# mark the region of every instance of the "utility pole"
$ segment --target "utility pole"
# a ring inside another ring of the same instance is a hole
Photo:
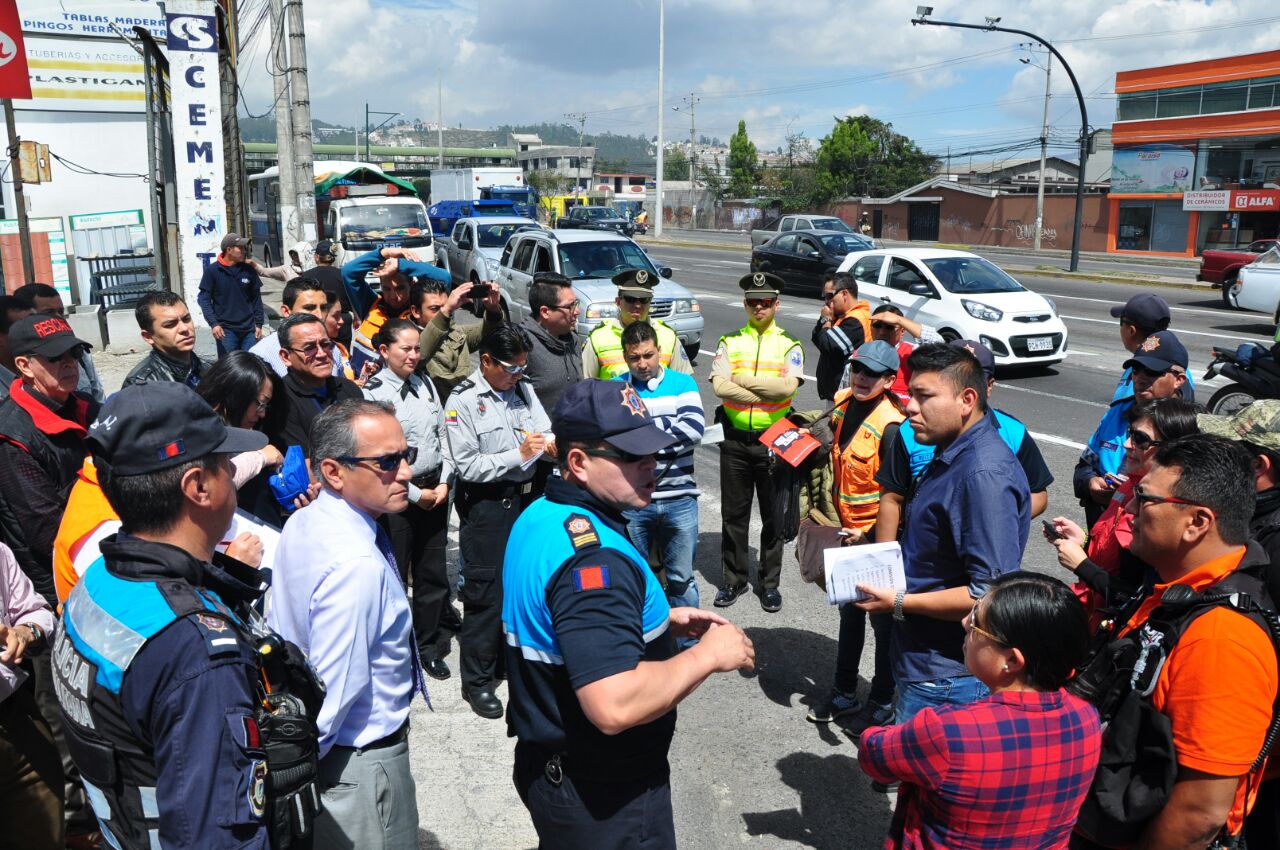
[[[279,178],[277,202],[279,209],[280,233],[280,255],[276,259],[284,259],[290,247],[301,240],[298,214],[295,163],[293,151],[293,128],[289,107],[288,55],[282,0],[270,0],[270,21],[273,45],[273,82]]]
[[[290,109],[292,114],[295,185],[300,231],[304,240],[315,241],[317,234],[312,128],[302,0],[284,0],[289,34],[290,79],[289,86],[292,99]]]
[[[582,153],[583,137],[587,115],[580,113],[568,113],[563,116],[569,120],[579,123],[578,157],[578,164],[575,188],[575,193],[581,190]]]
[[[696,140],[696,103],[701,100],[692,92],[689,96],[682,98],[682,102],[687,104],[691,122],[689,156],[689,179],[691,194],[694,188],[696,160],[696,152],[695,148]],[[674,106],[672,111],[681,111],[682,107]]]
[[[658,62],[657,137],[655,195],[654,215],[655,221],[655,237],[661,238],[663,226],[664,146],[664,112],[663,108],[664,94],[665,34],[665,0],[659,0],[659,53]]]
[[[1042,134],[1040,138],[1040,159],[1038,181],[1035,231],[1034,237],[1033,248],[1037,252],[1041,250],[1041,241],[1044,222],[1044,205],[1045,177],[1051,91],[1051,77],[1052,55],[1050,54],[1044,67],[1045,75],[1045,91],[1042,126]],[[1018,60],[1024,64],[1040,66],[1031,60],[1025,57]],[[1028,44],[1027,47],[1029,51],[1033,46]]]
[[[397,112],[370,111],[368,102],[365,102],[365,161],[372,162],[370,146],[371,138],[371,133],[378,130],[390,123],[396,117],[401,114]],[[387,116],[387,118],[376,127],[370,129],[370,125],[369,120],[371,115]]]
[[[243,147],[240,138],[237,113],[236,68],[238,53],[238,33],[236,13],[236,0],[226,0],[225,8],[218,6],[217,19],[220,25],[219,82],[223,129],[224,191],[228,216],[228,230],[247,235],[249,229],[244,193],[245,184]]]
[[[438,92],[438,109],[437,132],[438,154],[438,166],[442,171],[444,167],[443,126],[443,107],[442,84],[442,76],[439,68],[437,70]]]
[[[3,105],[9,146],[10,172],[13,187],[24,276],[23,284],[36,278],[21,170],[19,148],[20,139],[17,134],[12,99],[4,98]]]

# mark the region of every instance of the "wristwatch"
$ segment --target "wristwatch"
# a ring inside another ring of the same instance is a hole
[[[892,616],[896,621],[905,621],[903,606],[905,595],[905,591],[899,591],[895,593]]]
[[[34,655],[38,654],[46,648],[47,638],[46,634],[42,628],[32,623],[23,623],[21,625],[27,628],[30,632],[32,636],[29,652]]]

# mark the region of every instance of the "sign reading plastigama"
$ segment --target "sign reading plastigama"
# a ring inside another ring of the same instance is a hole
[[[145,109],[145,84],[142,61],[134,50],[124,43],[27,36],[25,42],[33,99],[14,103],[16,108],[33,110],[144,113]]]
[[[22,0],[19,8],[23,31],[35,34],[119,39],[112,25],[131,35],[132,26],[143,26],[159,39],[165,37],[165,21],[161,3],[156,0]]]
[[[214,0],[171,0],[167,5],[167,41],[173,109],[174,147],[178,211],[179,245],[184,293],[188,303],[195,303],[204,268],[216,258],[224,229],[224,163],[218,67],[218,42]]]

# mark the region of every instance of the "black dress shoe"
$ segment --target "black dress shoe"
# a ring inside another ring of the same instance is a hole
[[[434,679],[439,680],[445,680],[450,678],[451,674],[450,668],[443,659],[430,659],[422,663],[427,674]]]
[[[731,606],[736,602],[737,598],[743,594],[748,588],[744,585],[736,588],[723,588],[719,589],[713,601],[713,606],[722,608]]]
[[[780,591],[775,588],[770,589],[766,589],[760,592],[760,601],[762,609],[766,612],[773,613],[779,611],[782,606],[782,597]]]
[[[476,714],[487,719],[499,719],[503,716],[504,710],[503,704],[490,689],[485,689],[472,692],[464,688],[462,692],[462,696]]]

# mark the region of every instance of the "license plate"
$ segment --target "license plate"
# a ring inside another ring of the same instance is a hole
[[[1053,337],[1032,337],[1027,340],[1027,349],[1031,352],[1051,352],[1054,348]]]

